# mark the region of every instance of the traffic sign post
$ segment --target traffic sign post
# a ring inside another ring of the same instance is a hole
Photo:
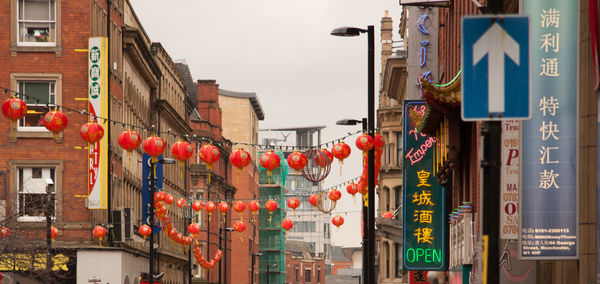
[[[522,119],[529,119],[531,115],[531,107],[529,75],[529,18],[525,16],[494,15],[496,16],[484,16],[464,17],[462,25],[462,58],[463,74],[462,78],[463,94],[463,101],[461,105],[461,111],[462,119],[466,121],[483,120]]]

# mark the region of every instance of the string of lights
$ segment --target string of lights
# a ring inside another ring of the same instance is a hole
[[[48,101],[42,101],[38,98],[33,96],[29,96],[24,93],[0,86],[4,93],[12,97],[18,97],[26,101],[35,100],[35,104],[45,105],[49,108],[66,110],[68,114],[75,113],[90,116],[91,121],[96,119],[115,126],[120,126],[124,129],[136,131],[138,130],[144,133],[148,132],[152,135],[171,135],[174,139],[177,138],[188,141],[192,141],[202,143],[209,143],[217,145],[221,145],[227,143],[234,145],[239,145],[258,148],[260,150],[279,150],[283,151],[294,150],[305,150],[325,148],[333,145],[357,134],[362,133],[362,131],[351,132],[344,136],[315,146],[294,146],[272,145],[258,144],[243,142],[235,142],[224,139],[225,141],[216,140],[210,137],[185,134],[174,134],[170,128],[165,131],[160,131],[152,125],[146,127],[127,123],[95,115],[90,114],[87,110],[83,110],[56,104],[52,104]],[[211,126],[215,126],[206,120],[202,120],[201,123],[205,123]]]

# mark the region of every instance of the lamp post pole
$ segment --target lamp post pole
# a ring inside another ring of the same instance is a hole
[[[155,180],[155,171],[156,163],[151,159],[149,159],[150,165],[149,189],[150,193],[150,202],[148,205],[149,216],[147,221],[152,231],[151,232],[149,238],[149,246],[150,244],[149,253],[149,283],[154,284],[154,252],[155,254],[154,247],[154,214],[155,216],[154,207]]]
[[[375,178],[374,147],[368,151],[368,225],[368,241],[369,260],[368,262],[369,278],[364,281],[367,283],[376,283],[375,258]],[[374,138],[374,103],[375,99],[374,68],[374,25],[369,25],[367,29],[368,43],[368,135]]]
[[[46,191],[46,206],[45,210],[46,220],[46,236],[47,248],[46,265],[47,269],[51,268],[50,262],[51,256],[51,248],[52,250],[51,241],[51,209],[53,205],[52,199],[51,196],[51,188],[53,184],[51,180],[47,180]]]
[[[368,199],[368,194],[366,203],[363,199],[362,206],[363,228],[363,268],[363,279],[367,279],[370,272],[369,269],[366,269],[366,266],[370,259],[369,254],[369,222]],[[368,124],[367,118],[362,118],[362,131],[367,134],[368,131]]]

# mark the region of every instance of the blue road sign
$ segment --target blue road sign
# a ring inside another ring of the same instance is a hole
[[[529,16],[520,16],[488,16],[464,17],[462,24],[462,58],[463,74],[462,78],[463,96],[461,114],[463,120],[529,119],[531,115],[529,68]]]
[[[142,184],[142,224],[149,224],[149,215],[150,206],[154,206],[150,202],[151,198],[149,186],[150,174],[150,164],[151,156],[144,153],[142,158],[142,171],[143,175]],[[163,186],[163,164],[157,162],[155,165],[155,192],[159,191]],[[157,225],[153,229],[153,233],[157,234],[161,231],[161,227]],[[162,154],[156,158],[162,159]]]

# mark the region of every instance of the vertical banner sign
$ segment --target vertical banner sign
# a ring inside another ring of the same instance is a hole
[[[150,185],[149,187],[151,164],[151,156],[145,153],[144,153],[142,157],[142,174],[143,178],[142,185],[142,224],[149,224],[149,218],[150,206],[154,206],[151,204]],[[155,177],[154,192],[156,192],[163,188],[163,164],[157,162],[155,165]],[[160,231],[161,227],[157,225],[153,227],[153,231],[156,235]],[[162,155],[157,157],[159,160],[162,159]]]
[[[519,176],[520,165],[519,161],[520,147],[520,121],[516,120],[504,120],[502,123],[501,177],[500,192],[501,196],[500,219],[500,239],[509,239],[514,240],[518,239],[518,234],[519,224],[518,219],[520,175]]]
[[[103,119],[97,119],[97,117],[108,118],[108,93],[107,86],[108,60],[107,52],[108,50],[106,37],[93,37],[89,39],[88,62],[88,83],[89,102],[88,107],[89,117],[89,121],[94,121],[102,125],[103,129],[108,129],[108,123]],[[107,209],[107,194],[108,168],[106,155],[108,150],[108,139],[105,138],[88,147],[88,209]]]
[[[425,116],[426,108],[424,101],[411,101],[405,100],[404,104],[403,121],[404,119],[403,132],[404,148],[403,152],[404,160],[403,166],[404,202],[403,262],[405,270],[446,270],[446,224],[444,216],[446,211],[445,196],[446,189],[437,183],[437,178],[434,173],[434,158],[436,146],[436,138],[417,132],[414,119]]]
[[[578,25],[579,1],[549,0],[529,0],[523,2],[523,12],[531,17],[531,39],[532,45],[531,52],[531,69],[533,113],[531,120],[522,122],[522,169],[520,254],[525,259],[576,259],[578,255],[578,190],[577,175],[578,159],[577,155],[578,113]]]

